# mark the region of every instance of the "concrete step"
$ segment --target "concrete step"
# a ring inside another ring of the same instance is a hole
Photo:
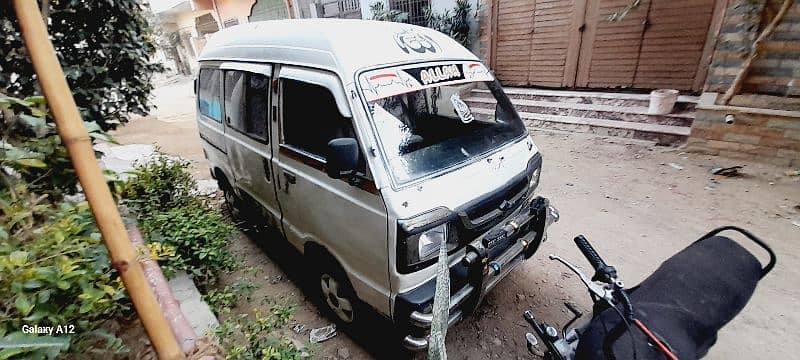
[[[590,133],[606,136],[612,136],[652,141],[662,145],[671,145],[685,141],[691,132],[691,127],[613,120],[545,114],[526,112],[519,112],[520,116],[529,128],[535,128]],[[494,116],[494,110],[485,108],[473,108],[472,112],[479,115],[488,116]]]
[[[694,111],[675,112],[665,115],[649,115],[647,107],[639,106],[623,106],[587,103],[563,102],[521,99],[513,99],[512,102],[517,110],[522,112],[588,118],[593,118],[622,121],[650,123],[666,125],[683,126],[691,126],[694,116]],[[495,98],[472,96],[464,99],[472,107],[493,109],[496,103]]]
[[[505,89],[506,94],[513,100],[520,99],[524,100],[545,101],[560,103],[567,103],[590,104],[619,106],[640,107],[648,107],[650,98],[649,94],[638,94],[606,92],[576,91],[521,88],[516,88],[510,87]],[[675,112],[693,111],[699,98],[695,96],[680,95],[675,106]],[[488,90],[473,90],[472,95],[475,97],[491,97]]]

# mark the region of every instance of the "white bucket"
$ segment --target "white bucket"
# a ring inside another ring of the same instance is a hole
[[[679,91],[672,89],[659,89],[651,92],[650,96],[649,111],[650,114],[661,115],[669,114],[672,110],[678,98]]]

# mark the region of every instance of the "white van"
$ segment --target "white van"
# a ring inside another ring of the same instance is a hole
[[[447,36],[433,30],[407,24],[354,20],[326,20],[314,19],[259,22],[236,26],[214,34],[202,51],[196,87],[199,133],[211,170],[233,207],[252,214],[254,209],[308,259],[308,267],[313,267],[319,300],[338,321],[345,324],[357,322],[367,305],[390,319],[407,335],[402,343],[412,351],[426,348],[430,325],[438,248],[447,245],[451,270],[451,325],[476,308],[485,293],[533,253],[544,239],[546,227],[559,216],[546,199],[533,196],[540,176],[541,156],[512,105],[493,75],[472,53]],[[468,106],[464,99],[472,93],[484,93],[486,107]]]

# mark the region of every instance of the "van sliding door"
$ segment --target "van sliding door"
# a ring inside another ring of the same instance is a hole
[[[251,205],[260,204],[262,213],[277,225],[280,214],[273,185],[272,152],[270,145],[270,121],[271,65],[232,63],[223,63],[220,67],[224,72],[225,125],[227,129],[225,133],[229,165],[233,173],[235,186],[239,188],[242,197]],[[243,211],[256,211],[261,209],[250,208]]]

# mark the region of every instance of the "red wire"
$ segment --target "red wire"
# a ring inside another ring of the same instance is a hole
[[[634,319],[633,322],[659,349],[663,353],[667,359],[672,360],[678,360],[678,358],[647,328],[642,322],[637,319]]]

